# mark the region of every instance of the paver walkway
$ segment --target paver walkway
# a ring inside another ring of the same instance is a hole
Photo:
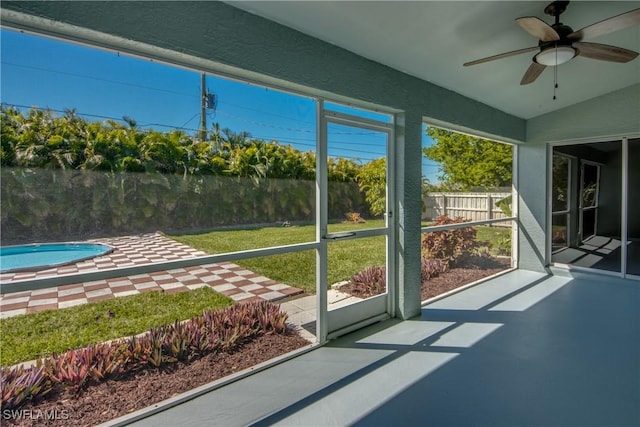
[[[221,264],[216,263],[137,275],[73,284],[43,289],[5,294],[0,294],[0,317],[7,317],[50,309],[62,308],[117,297],[152,291],[164,291],[170,293],[185,291],[207,286],[237,301],[247,301],[263,300],[276,301],[292,295],[301,294],[303,290],[286,285],[256,274],[233,263],[226,262]],[[113,268],[190,258],[202,255],[205,253],[174,241],[158,233],[119,238],[94,240],[95,242],[106,243],[117,249],[110,254],[67,266],[34,272],[17,273],[0,275],[0,281],[4,283]]]

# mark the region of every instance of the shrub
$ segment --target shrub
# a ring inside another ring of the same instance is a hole
[[[90,381],[99,382],[109,379],[116,379],[126,372],[125,366],[131,355],[126,350],[126,344],[117,341],[112,343],[99,343],[83,348],[74,350],[58,355],[54,354],[49,357],[39,360],[37,366],[42,367],[46,375],[52,383],[60,385],[69,390],[77,392],[83,388]]]
[[[184,323],[184,334],[185,334],[189,352],[193,357],[197,357],[206,354],[212,347],[210,343],[209,336],[204,329],[204,320],[203,316],[199,316]]]
[[[54,355],[43,360],[42,364],[47,375],[53,383],[62,385],[68,389],[76,392],[80,390],[90,378],[90,374],[94,359],[93,350],[93,346],[74,350],[58,355]]]
[[[476,230],[471,227],[457,228],[426,233],[422,241],[422,248],[426,258],[435,258],[448,265],[453,262],[459,257],[472,254],[479,245],[475,240],[476,236]],[[469,221],[459,217],[452,219],[445,215],[441,215],[435,221],[434,226],[463,223]]]
[[[510,195],[496,202],[496,206],[501,209],[501,210],[507,217],[511,217],[512,215],[512,195]]]
[[[505,256],[511,255],[512,249],[512,245],[511,238],[509,237],[502,237],[496,241],[496,248],[499,255],[507,255]]]
[[[125,367],[130,356],[127,352],[125,343],[116,341],[112,343],[99,343],[94,345],[94,358],[90,372],[90,375],[93,381],[100,382],[109,379],[116,379],[125,373]]]
[[[148,359],[152,353],[152,349],[149,338],[145,335],[139,337],[133,336],[126,341],[126,350],[127,358],[126,371],[134,371],[145,368],[148,363]]]
[[[372,266],[356,274],[350,279],[351,293],[356,296],[368,297],[369,296],[381,294],[385,292],[386,288],[386,268],[382,266]]]
[[[264,331],[265,334],[284,333],[286,330],[286,323],[288,316],[284,311],[280,310],[279,306],[272,304],[263,303],[261,304],[255,304],[250,306],[253,311],[252,317],[257,320],[260,330]]]
[[[164,361],[165,361],[163,357],[163,347],[165,347],[163,339],[164,337],[161,327],[153,327],[145,335],[141,337],[141,341],[145,356],[145,360],[147,364],[155,368],[160,368]]]
[[[346,219],[345,219],[344,223],[365,223],[366,221],[361,217],[360,213],[354,212],[347,212],[345,215]]]
[[[431,278],[436,277],[440,274],[446,272],[448,268],[448,264],[439,259],[423,257],[421,261],[421,283]]]
[[[385,213],[386,209],[386,158],[382,157],[371,161],[361,166],[357,173],[357,181],[361,191],[365,194],[366,200],[369,204],[371,214],[376,215],[381,215]]]
[[[42,398],[48,394],[52,388],[51,381],[45,372],[43,367],[37,367],[25,369],[22,365],[11,368],[3,368],[0,372],[0,386],[1,410],[17,408],[21,406],[28,401],[34,401]]]
[[[167,362],[185,361],[189,355],[189,350],[192,346],[190,342],[189,343],[190,336],[187,332],[187,324],[191,323],[189,321],[182,323],[176,320],[173,324],[163,326],[159,328],[159,333],[161,337],[162,348],[162,352],[167,360]]]

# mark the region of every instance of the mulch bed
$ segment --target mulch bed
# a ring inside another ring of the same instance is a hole
[[[446,272],[441,274],[422,283],[421,294],[421,300],[424,301],[428,299],[445,293],[465,285],[500,272],[510,268],[510,259],[506,258],[494,258],[490,264],[480,268],[476,265],[469,268],[457,267],[452,268]]]
[[[510,268],[510,258],[501,258],[493,257],[491,258],[479,258],[468,260],[464,266],[454,266],[447,271],[427,280],[422,283],[421,292],[421,301],[443,294],[447,292]],[[368,298],[383,292],[385,288],[381,287],[374,289],[370,289],[368,293],[359,292],[352,284],[346,284],[339,287],[339,291],[347,293],[360,298]]]
[[[292,331],[285,335],[275,334],[259,337],[243,345],[232,353],[209,354],[188,364],[178,363],[169,364],[165,369],[141,371],[130,377],[116,381],[112,380],[88,387],[77,395],[67,392],[53,396],[34,405],[28,404],[20,408],[23,419],[13,419],[5,413],[2,414],[1,425],[9,426],[93,426],[152,405],[163,400],[297,349],[310,343]],[[53,420],[45,418],[58,418]]]

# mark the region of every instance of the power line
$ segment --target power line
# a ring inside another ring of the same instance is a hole
[[[156,123],[137,123],[137,127],[139,128],[160,127],[188,132],[198,132],[197,128],[178,127],[171,125]],[[2,105],[19,108],[40,110],[41,111],[49,111],[59,113],[66,114],[68,110],[62,110],[49,107],[43,108],[45,107],[30,106],[19,104],[4,102],[2,102]],[[100,119],[110,120],[118,122],[126,123],[123,117],[115,117],[81,112],[75,111],[75,115],[83,117],[88,117]],[[193,119],[193,117],[187,121],[187,123]]]
[[[306,120],[299,119],[278,114],[262,110],[251,108],[236,104],[230,103],[225,101],[220,103],[224,105],[255,112],[262,114],[281,118],[292,121],[296,121],[302,123],[309,124],[313,123]]]
[[[305,129],[293,128],[275,125],[269,124],[262,122],[254,120],[248,119],[225,112],[221,111],[218,111],[219,114],[225,116],[241,121],[265,127],[284,130],[292,132],[311,133],[316,133],[315,129]],[[368,131],[366,132],[331,132],[331,134],[350,135],[374,135],[379,133]]]
[[[197,116],[198,116],[199,113],[196,113],[182,125],[181,128],[183,128]]]
[[[2,105],[6,105],[12,107],[32,109],[43,111],[49,111],[66,114],[68,110],[63,110],[51,108],[49,107],[45,108],[34,106],[29,106],[4,102],[3,101]],[[95,118],[111,120],[124,122],[122,117],[118,118],[114,117],[99,115],[87,113],[81,113],[76,111],[75,114],[79,116],[88,117],[93,117]]]
[[[107,83],[139,88],[143,89],[196,98],[196,95],[188,94],[171,90],[148,86],[125,82],[116,80],[112,80],[85,75],[71,72],[56,70],[48,68],[32,66],[5,61],[0,61],[0,64],[51,73],[65,75],[98,81]],[[261,126],[285,130],[293,132],[303,132],[307,133],[316,132],[314,130],[294,128],[279,126],[248,119],[228,113],[220,112],[221,114],[231,118]],[[308,124],[312,124],[311,122],[280,115],[263,110],[248,108],[236,104],[225,102],[225,104],[244,109],[257,112],[261,114],[269,115]],[[358,135],[363,135],[376,134],[372,132],[331,132],[335,134]],[[161,125],[159,126],[167,127],[167,125]]]
[[[54,70],[45,68],[23,65],[5,61],[0,61],[1,64],[22,68],[30,69],[47,72],[66,75],[99,81],[107,83],[140,88],[173,94],[182,96],[195,97],[194,95],[169,90],[160,88],[141,85],[125,82],[94,77],[70,72]]]
[[[50,73],[66,75],[108,83],[157,91],[182,96],[195,97],[195,95],[187,94],[170,90],[120,81],[101,78],[65,71],[55,70],[48,68],[32,66],[5,61],[0,61],[1,64],[22,68],[36,70]],[[315,133],[315,129],[302,129],[275,125],[249,119],[228,113],[224,112],[219,112],[224,116],[241,121],[264,127],[285,130],[291,132]],[[310,122],[301,120],[280,115],[266,111],[241,106],[228,102],[225,104],[264,114],[279,117],[289,120],[294,120],[302,123],[313,124]],[[198,129],[188,129],[184,128],[185,125],[178,127],[163,124],[152,123],[141,126],[157,126],[185,130],[198,131]],[[375,135],[375,132],[368,131],[366,132],[331,132],[332,134],[349,135]],[[88,114],[81,114],[88,117],[94,117],[121,120],[110,117]],[[335,141],[341,143],[346,143],[346,141]],[[348,142],[355,146],[357,143]],[[54,112],[59,110],[50,109]],[[364,146],[369,144],[360,144]],[[187,123],[192,120],[191,118]]]
[[[141,85],[119,81],[100,78],[76,73],[62,71],[39,67],[25,65],[4,61],[0,61],[1,64],[22,68],[36,70],[50,73],[66,75],[98,81],[112,84],[116,84],[168,93],[182,96],[197,97],[194,95],[154,87]],[[291,128],[267,124],[262,122],[247,119],[231,114],[222,112],[222,115],[238,120],[247,122],[261,126],[275,128],[295,132],[316,132],[314,130]],[[226,102],[225,104],[264,114],[296,121],[303,123],[311,124],[310,122],[292,118],[276,114],[261,110],[244,107]],[[98,117],[111,118],[105,116],[82,114],[91,117]],[[151,124],[164,127],[174,127],[168,125],[160,124]],[[185,128],[183,124],[179,129]]]

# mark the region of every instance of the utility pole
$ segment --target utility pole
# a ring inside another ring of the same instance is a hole
[[[207,135],[206,110],[209,109],[215,111],[217,107],[217,99],[215,93],[209,93],[206,83],[206,73],[201,73],[201,116],[200,139],[202,141],[207,141]]]
[[[202,72],[201,77],[201,123],[200,138],[202,141],[206,141],[207,128],[206,121],[207,96],[206,81],[206,74]]]

